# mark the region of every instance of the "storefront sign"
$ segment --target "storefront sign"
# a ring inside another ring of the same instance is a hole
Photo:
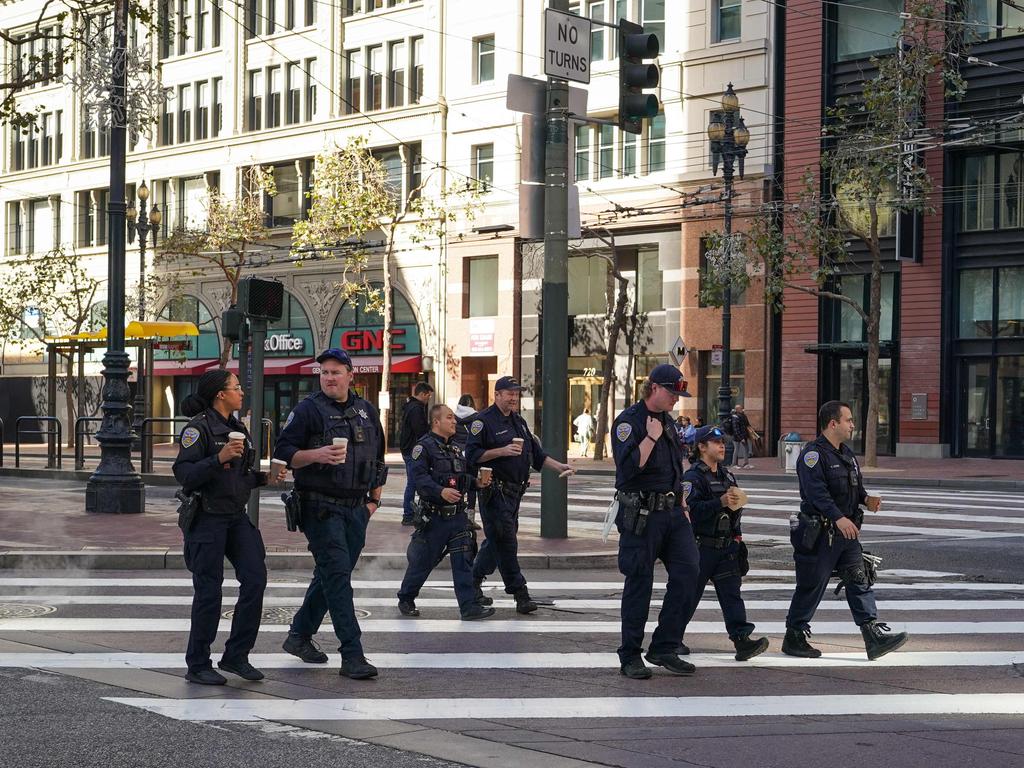
[[[494,352],[495,330],[495,322],[493,318],[471,318],[469,324],[469,354],[485,354]]]
[[[163,341],[157,341],[153,343],[153,349],[156,350],[183,351],[192,349],[192,345],[190,340],[180,340],[176,341],[168,340]]]
[[[352,355],[379,354],[384,350],[384,329],[375,330],[352,330],[342,332],[340,339],[341,347]],[[397,327],[391,331],[391,350],[404,352],[407,348],[403,341],[407,331],[403,328]]]
[[[305,339],[286,333],[281,333],[268,336],[264,342],[264,351],[269,352],[280,352],[303,351],[305,348]]]

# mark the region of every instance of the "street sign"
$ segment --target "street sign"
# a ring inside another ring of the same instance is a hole
[[[548,8],[545,12],[545,74],[552,77],[588,84],[590,80],[591,46],[591,20],[579,16]]]
[[[723,349],[722,345],[712,345],[711,360],[711,366],[721,366],[723,362]]]
[[[669,356],[674,365],[681,366],[687,353],[687,349],[681,336],[680,335],[668,351]]]

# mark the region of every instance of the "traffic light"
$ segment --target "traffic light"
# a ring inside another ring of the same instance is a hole
[[[660,46],[657,35],[645,33],[641,25],[620,19],[618,33],[619,77],[619,100],[618,123],[620,130],[635,134],[641,134],[643,119],[656,117],[660,108],[659,100],[655,95],[643,93],[643,89],[656,87],[659,82],[659,70],[656,64],[644,61],[658,57]]]
[[[237,306],[245,316],[251,319],[260,319],[273,322],[281,319],[283,312],[284,286],[280,282],[252,277],[247,277],[238,281]]]

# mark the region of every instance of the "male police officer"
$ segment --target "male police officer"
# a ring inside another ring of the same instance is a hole
[[[882,499],[866,495],[861,473],[853,452],[844,442],[852,438],[855,425],[849,404],[829,400],[818,412],[819,437],[805,447],[798,460],[797,468],[801,498],[800,524],[791,532],[796,568],[796,588],[786,620],[787,629],[782,649],[788,655],[816,659],[822,653],[809,644],[810,622],[823,596],[833,570],[837,571],[855,622],[860,626],[869,659],[874,660],[902,646],[908,639],[907,633],[889,634],[889,626],[877,621],[876,604],[871,586],[873,579],[865,561],[858,535],[863,522],[862,504],[872,511],[878,511]]]
[[[642,400],[621,412],[613,424],[612,441],[616,472],[616,497],[620,505],[616,522],[619,532],[619,569],[625,578],[622,600],[622,642],[618,650],[621,674],[634,679],[651,678],[651,671],[641,660],[643,638],[652,595],[655,559],[661,559],[669,575],[659,621],[645,659],[678,674],[693,673],[696,667],[679,658],[677,651],[687,618],[692,614],[699,568],[699,557],[693,531],[683,502],[683,448],[669,416],[685,387],[681,372],[669,363],[656,366],[641,388]]]
[[[353,604],[352,572],[364,544],[368,520],[378,507],[387,472],[384,463],[384,436],[376,408],[350,390],[353,377],[351,361],[346,351],[332,347],[316,358],[321,366],[320,391],[306,398],[292,411],[276,445],[274,456],[287,462],[294,469],[295,487],[301,503],[301,526],[315,560],[315,571],[302,605],[294,618],[283,649],[309,663],[325,663],[328,657],[311,642],[328,610],[343,654],[340,674],[357,680],[375,677],[378,670],[365,659],[360,639],[361,634]]]
[[[416,521],[417,529],[412,536],[407,552],[408,567],[398,593],[400,613],[405,616],[418,616],[415,599],[430,573],[448,552],[455,590],[463,621],[486,618],[494,613],[494,609],[478,603],[473,583],[472,564],[476,548],[473,531],[466,513],[465,496],[474,480],[468,473],[463,451],[454,440],[457,422],[454,412],[445,404],[434,405],[430,412],[431,431],[417,442],[411,451],[411,469],[409,481],[415,486],[419,499]],[[481,483],[481,487],[488,487],[490,480]]]
[[[506,593],[514,595],[517,613],[527,614],[537,610],[537,604],[531,600],[517,557],[518,546],[517,537],[520,500],[527,489],[531,466],[539,472],[544,466],[560,473],[572,472],[571,468],[547,455],[523,419],[516,410],[522,388],[515,378],[505,375],[495,383],[494,404],[480,412],[470,426],[466,454],[471,466],[478,467],[487,466],[493,469],[493,484],[479,494],[479,508],[486,538],[476,558],[473,570],[474,584],[478,601],[487,606],[493,601],[482,595],[480,584],[498,567],[504,582]]]

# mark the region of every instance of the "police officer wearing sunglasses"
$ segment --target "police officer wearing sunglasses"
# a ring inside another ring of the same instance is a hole
[[[646,656],[647,661],[677,674],[691,674],[696,668],[676,654],[686,620],[693,610],[699,566],[697,546],[683,499],[683,447],[670,416],[686,386],[682,374],[676,367],[664,363],[654,368],[641,388],[642,400],[621,412],[613,424],[612,441],[616,472],[617,526],[619,533],[618,568],[625,578],[621,609],[622,639],[618,650],[621,674],[633,679],[647,679],[653,675],[642,659],[643,641],[653,588],[655,560],[661,559],[669,575],[657,626]]]
[[[748,621],[741,593],[742,576],[748,572],[747,554],[741,531],[742,499],[735,477],[723,464],[725,456],[725,435],[718,426],[707,426],[697,430],[692,455],[693,465],[684,475],[684,491],[698,545],[700,557],[700,571],[696,586],[695,609],[709,580],[713,582],[729,636],[736,649],[735,660],[745,661],[764,652],[769,646],[768,638],[750,639],[755,626]]]

